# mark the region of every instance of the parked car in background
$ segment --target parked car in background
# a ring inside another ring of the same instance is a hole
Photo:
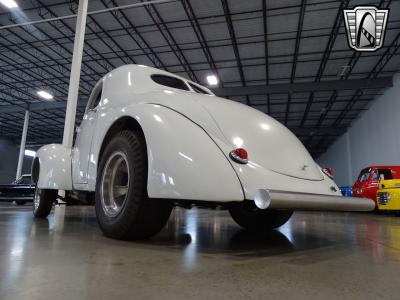
[[[376,199],[377,201],[378,209],[384,211],[391,211],[395,212],[400,217],[400,179],[393,179],[391,180],[382,180],[379,184],[379,189],[377,193]]]
[[[31,181],[31,174],[25,174],[21,176],[21,177],[10,184],[0,185],[0,201],[10,202],[15,201],[16,204],[20,205],[24,205],[28,201],[32,201],[34,194],[35,190],[35,186]]]
[[[343,186],[339,188],[341,189],[340,190],[343,196],[348,197],[352,197],[352,186]]]
[[[359,176],[357,180],[353,186],[353,197],[370,198],[376,202],[376,194],[378,190],[379,186],[379,181],[382,180],[400,179],[400,166],[372,166],[365,168],[361,171]]]

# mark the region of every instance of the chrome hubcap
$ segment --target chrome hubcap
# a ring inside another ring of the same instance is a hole
[[[40,204],[40,189],[38,188],[35,189],[34,200],[34,210],[36,211],[38,208]]]
[[[110,156],[105,165],[102,177],[101,184],[101,202],[103,210],[106,215],[110,217],[115,217],[120,213],[126,202],[127,195],[128,191],[130,174],[129,175],[128,161],[126,155],[120,151],[116,151]]]

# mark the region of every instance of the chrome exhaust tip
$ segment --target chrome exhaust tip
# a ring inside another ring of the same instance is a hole
[[[311,194],[311,193],[294,192],[260,189],[255,193],[254,202],[257,208],[262,209],[279,209],[302,210],[339,211],[372,211],[375,207],[374,201],[370,199],[362,198],[345,197],[337,195]]]

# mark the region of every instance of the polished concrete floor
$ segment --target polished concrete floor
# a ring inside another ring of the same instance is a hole
[[[33,220],[29,206],[19,207],[8,204],[0,204],[0,299],[58,299],[285,299],[400,299],[400,218],[386,215],[339,213],[295,213],[291,220],[277,231],[261,234],[254,234],[241,229],[231,220],[227,212],[197,209],[189,210],[175,209],[167,226],[159,235],[147,241],[137,242],[116,241],[104,237],[98,228],[92,207],[58,207],[47,220]]]

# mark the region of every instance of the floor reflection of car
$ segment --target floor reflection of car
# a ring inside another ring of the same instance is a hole
[[[20,205],[24,205],[28,201],[32,201],[34,195],[35,187],[32,183],[30,174],[24,174],[18,179],[13,182],[14,183],[4,185],[0,185],[0,201],[4,201],[9,202],[15,201],[16,204]]]
[[[359,176],[357,180],[353,186],[353,197],[357,197],[370,198],[376,202],[376,195],[378,188],[380,179],[381,180],[400,179],[400,166],[372,166],[365,168],[361,171]]]
[[[400,217],[400,179],[394,179],[392,180],[382,180],[379,184],[379,189],[377,193],[376,199],[379,210],[387,211],[391,211],[395,212]]]

